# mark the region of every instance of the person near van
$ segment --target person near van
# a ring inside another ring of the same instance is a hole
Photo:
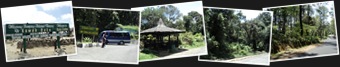
[[[106,38],[107,36],[105,31],[102,36],[103,40],[102,38],[102,48],[104,48],[107,42],[106,43],[107,39]]]

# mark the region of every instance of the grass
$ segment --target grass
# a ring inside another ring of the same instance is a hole
[[[134,30],[138,31],[139,27],[138,26],[128,25],[117,24],[118,26],[123,28],[124,29]]]
[[[185,44],[186,45],[182,45],[180,46],[186,49],[191,49],[205,46],[203,41],[201,42],[194,42],[193,45],[189,45]]]
[[[151,54],[148,54],[140,52],[139,55],[139,60],[145,60],[157,58],[159,57],[155,55],[150,53]]]
[[[285,52],[294,52],[292,53],[299,52],[305,52],[316,47],[322,45],[319,43],[315,43],[317,44],[311,44],[307,45],[297,48],[290,48],[286,50],[275,53],[271,53],[270,57],[271,55],[271,58],[276,58],[281,59],[279,57],[283,54],[285,54]]]

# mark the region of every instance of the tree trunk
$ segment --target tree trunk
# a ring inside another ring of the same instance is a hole
[[[286,30],[286,25],[287,19],[287,15],[284,15],[283,18],[284,19],[282,23],[282,33],[285,34]]]
[[[299,20],[300,22],[300,34],[302,37],[304,33],[303,30],[303,25],[302,21],[303,15],[302,17],[303,13],[303,10],[304,12],[303,7],[301,4],[299,7],[300,9],[299,13],[300,11],[299,15],[300,13],[299,17],[300,16]]]
[[[257,51],[256,45],[257,47],[256,40],[253,40],[253,50],[254,48],[253,52]]]

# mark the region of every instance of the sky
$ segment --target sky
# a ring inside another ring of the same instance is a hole
[[[192,1],[194,2],[190,2],[176,3],[171,4],[157,5],[150,6],[140,7],[133,8],[130,10],[134,10],[141,11],[146,8],[151,7],[156,7],[161,6],[172,5],[176,7],[177,7],[182,14],[182,15],[186,15],[191,11],[196,11],[202,15],[203,15],[203,6],[202,1]]]
[[[251,20],[255,18],[262,13],[264,12],[260,10],[240,10],[241,9],[237,10],[238,11],[234,13],[237,14],[239,10],[240,11],[241,11],[241,12],[246,18],[246,20]]]
[[[323,2],[319,2],[313,3],[299,4],[300,5],[313,5],[323,3],[329,3],[326,5],[325,6],[328,10],[329,11],[333,11],[331,12],[335,13],[334,10],[335,9],[334,6],[334,1],[327,1]],[[328,15],[328,16],[327,20],[329,24],[332,19],[332,16],[335,16],[333,15],[326,14]],[[285,6],[273,7],[270,8],[275,8],[286,7],[295,6],[299,6],[297,5],[289,5]],[[312,6],[312,8],[316,9],[320,6]],[[318,13],[314,11],[315,12],[313,16],[317,15]],[[331,10],[332,7],[333,10]],[[264,8],[267,9],[269,8]]]
[[[307,5],[313,5],[324,3],[326,3],[328,4],[324,6],[329,10],[327,11],[330,11],[334,12],[335,11],[331,10],[333,8],[334,10],[334,1],[327,1],[325,2],[311,3]],[[328,16],[327,20],[329,24],[332,19],[332,16],[335,16],[333,15],[326,14],[328,15]],[[317,9],[320,7],[318,6],[312,6],[313,9]],[[317,14],[316,10],[314,10],[314,15],[312,16],[316,16],[318,13]],[[308,4],[304,4],[306,5]]]
[[[335,12],[330,9],[333,8],[334,10],[334,1],[328,1],[328,4],[324,6],[328,8],[328,12],[329,11]],[[327,20],[330,24],[331,19],[332,21],[332,16],[333,16],[335,15],[330,15],[327,19]]]
[[[25,23],[68,23],[70,24],[69,27],[72,28],[74,27],[73,17],[72,10],[72,2],[70,1],[64,1],[62,2],[47,3],[41,4],[30,5],[20,6],[11,7],[1,8],[2,25],[8,24]]]

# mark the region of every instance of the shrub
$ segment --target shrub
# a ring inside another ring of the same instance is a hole
[[[231,47],[229,48],[231,52],[231,54],[235,57],[241,57],[245,56],[250,55],[253,49],[249,46],[244,44],[238,43],[231,43],[227,45],[229,46],[227,47]]]
[[[196,40],[195,36],[193,36],[192,32],[188,32],[180,34],[179,38],[180,38],[181,43],[182,41],[182,45],[191,45],[194,43],[192,42]]]
[[[202,34],[200,33],[193,34],[192,32],[188,32],[180,34],[179,39],[180,37],[181,46],[185,48],[193,48],[198,47],[204,45],[204,39]]]
[[[92,42],[92,39],[88,37],[86,37],[82,39],[82,42]]]

